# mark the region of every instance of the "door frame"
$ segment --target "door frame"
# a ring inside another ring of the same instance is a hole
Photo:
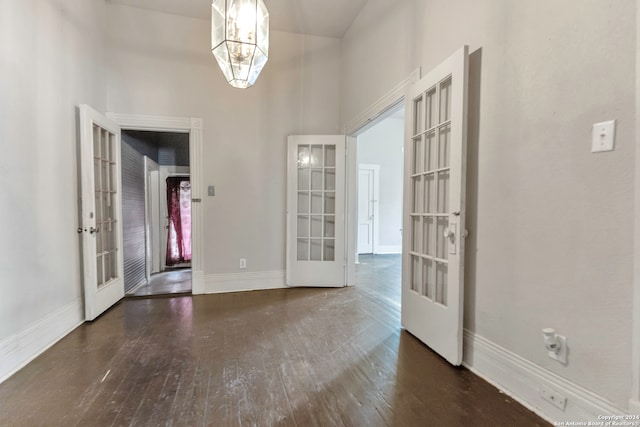
[[[357,136],[390,116],[399,107],[404,105],[405,96],[407,88],[421,78],[421,69],[420,67],[411,72],[409,76],[400,82],[363,111],[347,123],[342,132],[347,136],[346,147],[346,207],[347,217],[345,231],[347,235],[346,241],[347,247],[347,287],[355,283],[356,276],[355,267],[358,260],[357,247],[357,181],[359,170],[357,159]]]
[[[361,169],[369,170],[373,170],[374,175],[373,190],[373,198],[375,199],[375,203],[373,206],[373,220],[372,253],[376,255],[379,251],[379,183],[380,165],[359,163],[358,166],[358,183],[357,181],[358,194],[360,188],[359,177]],[[356,204],[356,210],[358,208]]]
[[[203,167],[202,163],[203,143],[202,135],[203,123],[201,118],[191,117],[181,118],[175,117],[127,114],[108,112],[107,117],[114,121],[124,130],[150,131],[163,132],[189,133],[189,157],[191,181],[192,203],[192,294],[205,294],[204,278],[203,223],[202,191],[203,185]]]

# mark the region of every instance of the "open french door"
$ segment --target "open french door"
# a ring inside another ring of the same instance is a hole
[[[402,326],[455,366],[462,363],[464,258],[465,216],[466,127],[468,67],[468,48],[465,46],[418,81],[409,89],[406,99],[405,160],[403,246]]]
[[[87,105],[80,105],[80,157],[81,225],[78,231],[81,235],[85,316],[85,320],[93,320],[122,298],[124,294],[121,207],[121,147],[121,132],[119,126]]]
[[[318,286],[335,287],[346,286],[345,202],[345,135],[293,135],[288,138],[287,231],[286,286]]]

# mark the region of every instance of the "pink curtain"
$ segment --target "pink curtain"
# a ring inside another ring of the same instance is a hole
[[[167,266],[191,262],[191,189],[190,182],[188,177],[169,177],[167,180],[167,196],[169,219],[169,224],[167,244],[166,263]]]

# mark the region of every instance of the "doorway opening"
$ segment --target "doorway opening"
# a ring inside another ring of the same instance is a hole
[[[123,244],[125,295],[130,296],[144,296],[192,293],[191,254],[191,195],[189,139],[189,133],[122,130],[122,179],[123,209]]]
[[[403,177],[404,104],[399,105],[386,113],[365,130],[357,135],[356,150],[356,198],[357,222],[355,284],[390,302],[400,310],[401,292]]]

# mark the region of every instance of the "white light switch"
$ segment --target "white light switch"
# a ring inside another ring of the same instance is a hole
[[[215,196],[215,186],[208,186],[208,196]]]
[[[592,144],[592,152],[612,151],[614,149],[615,133],[615,120],[602,122],[593,125]]]

